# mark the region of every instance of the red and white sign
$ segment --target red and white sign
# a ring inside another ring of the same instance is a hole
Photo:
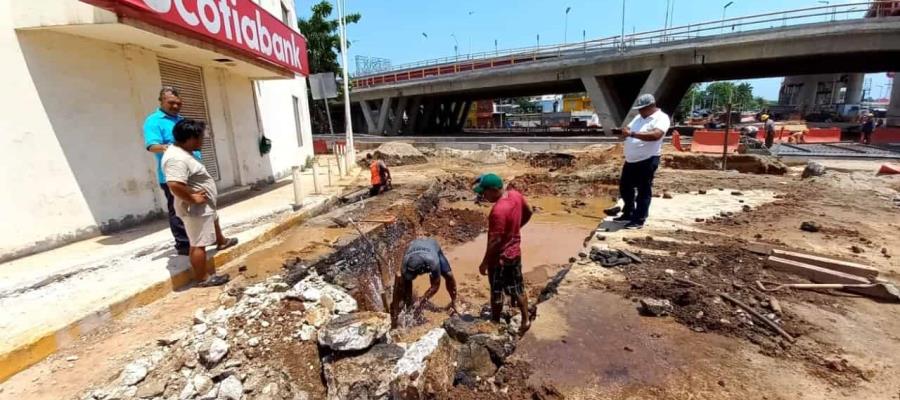
[[[165,29],[187,34],[192,33],[205,41],[251,55],[305,76],[309,74],[308,67],[307,46],[305,38],[250,0],[80,0],[83,2],[115,12],[119,15],[136,19]]]

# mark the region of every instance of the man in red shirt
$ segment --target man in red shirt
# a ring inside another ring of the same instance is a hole
[[[491,293],[491,319],[496,322],[500,320],[503,304],[503,294],[508,295],[519,307],[521,314],[520,336],[530,328],[530,318],[527,297],[523,281],[521,257],[521,239],[520,230],[531,218],[532,212],[522,194],[511,188],[504,190],[502,180],[498,175],[488,173],[482,176],[472,189],[486,200],[494,204],[489,217],[488,242],[484,258],[478,270],[483,275],[488,275]]]

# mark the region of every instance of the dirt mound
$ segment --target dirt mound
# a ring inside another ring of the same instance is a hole
[[[551,172],[562,168],[571,167],[575,165],[576,158],[575,154],[559,152],[541,152],[537,153],[531,153],[525,157],[530,166],[548,168]]]
[[[380,157],[388,166],[395,166],[427,163],[427,158],[424,154],[408,143],[402,142],[387,142],[375,149],[373,153],[376,157]],[[364,158],[360,162],[368,166]]]
[[[744,173],[780,175],[785,175],[788,171],[788,167],[781,162],[771,157],[747,154],[728,155],[727,164],[727,170],[735,170]],[[683,153],[672,153],[663,155],[662,160],[665,167],[674,169],[697,170],[714,170],[721,169],[721,156],[701,154]]]

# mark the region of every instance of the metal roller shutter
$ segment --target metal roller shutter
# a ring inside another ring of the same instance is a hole
[[[218,182],[220,177],[216,153],[213,129],[209,121],[204,83],[201,68],[194,66],[160,58],[158,60],[162,85],[176,87],[183,103],[180,113],[183,117],[205,121],[209,128],[209,137],[204,141],[201,151],[203,163],[212,177]]]

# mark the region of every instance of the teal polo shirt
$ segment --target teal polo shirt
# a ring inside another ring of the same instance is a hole
[[[174,143],[173,131],[175,124],[185,118],[178,115],[170,115],[164,112],[159,108],[146,118],[143,127],[145,149],[149,149],[151,145],[170,145]],[[163,153],[154,153],[157,163],[157,177],[160,184],[166,184],[166,179],[161,164]],[[201,155],[200,151],[194,151],[193,154],[196,159],[201,160]]]

